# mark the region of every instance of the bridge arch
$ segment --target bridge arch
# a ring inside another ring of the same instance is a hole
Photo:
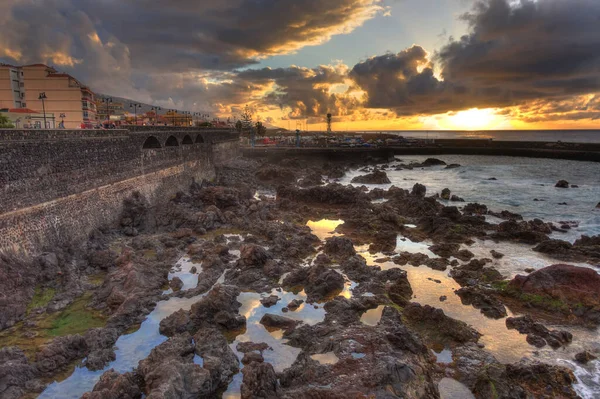
[[[159,140],[154,136],[149,136],[145,141],[143,144],[143,149],[153,149],[162,148],[162,147]]]
[[[190,135],[185,135],[182,141],[182,144],[185,145],[192,145],[193,143],[193,141]]]
[[[205,143],[203,136],[200,134],[199,134],[196,136],[195,143],[199,143],[201,144]]]
[[[168,137],[165,144],[165,147],[172,147],[179,146],[179,143],[176,137],[172,135]]]

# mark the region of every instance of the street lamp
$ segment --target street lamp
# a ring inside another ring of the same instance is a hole
[[[39,95],[38,99],[42,101],[43,111],[44,125],[44,129],[47,129],[46,115],[45,108],[45,101],[47,98],[45,92],[40,92]]]
[[[101,99],[103,100],[101,101],[106,104],[106,108],[107,120],[110,121],[110,109],[109,104],[111,104],[113,103],[113,99],[109,97]]]
[[[160,107],[152,107],[151,110],[154,111],[155,115],[155,125],[159,124],[158,123],[158,111],[162,110],[161,109]]]
[[[60,113],[61,122],[61,126],[64,130],[65,126],[64,123],[64,119],[66,116],[66,114],[64,113]]]
[[[130,108],[133,108],[134,110],[135,124],[137,127],[137,109],[142,107],[140,106],[142,105],[135,103],[130,103]]]

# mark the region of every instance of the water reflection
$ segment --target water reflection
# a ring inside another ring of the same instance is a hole
[[[385,306],[379,306],[376,308],[368,310],[361,316],[360,321],[364,324],[371,326],[376,326],[379,322],[381,318],[382,313]]]
[[[438,382],[438,387],[440,394],[440,399],[475,399],[475,397],[469,389],[465,385],[454,379],[450,378],[443,378]]]
[[[243,353],[237,352],[237,345],[241,342],[267,343],[271,349],[264,351],[263,356],[266,362],[271,363],[276,371],[280,372],[291,366],[296,359],[301,350],[286,344],[287,340],[283,339],[283,331],[279,329],[269,332],[260,322],[261,318],[267,313],[279,315],[311,325],[324,321],[325,312],[322,306],[315,310],[314,306],[306,305],[306,295],[304,290],[297,294],[290,292],[273,290],[269,295],[276,295],[281,299],[273,306],[266,308],[260,302],[261,294],[250,292],[241,293],[237,299],[242,305],[239,312],[247,318],[246,330],[242,335],[238,335],[230,346],[239,359],[243,358]],[[223,398],[239,398],[242,380],[241,371],[233,380]],[[283,312],[283,308],[294,299],[305,301],[294,311]],[[242,363],[239,368],[243,368]]]
[[[317,361],[321,364],[325,365],[329,365],[336,364],[339,360],[339,358],[333,353],[335,352],[326,352],[328,353],[318,354],[314,354],[310,356],[313,360]]]
[[[335,233],[335,229],[345,221],[341,220],[337,220],[324,219],[317,221],[308,221],[307,226],[311,229],[313,234],[316,235],[322,242],[328,238],[336,236],[342,236],[338,233]]]

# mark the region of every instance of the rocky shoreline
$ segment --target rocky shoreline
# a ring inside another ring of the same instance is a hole
[[[195,301],[188,310],[177,310],[160,321],[160,335],[166,337],[132,370],[121,373],[109,368],[83,398],[127,398],[220,397],[241,376],[241,398],[318,398],[375,397],[438,398],[438,381],[450,377],[465,385],[476,398],[579,397],[573,387],[577,381],[571,369],[530,359],[504,365],[485,349],[476,327],[450,317],[440,309],[418,302],[403,265],[446,271],[460,286],[455,295],[490,319],[503,319],[516,312],[522,316],[506,318],[506,328],[517,330],[534,347],[563,348],[578,337],[544,324],[597,328],[600,323],[600,275],[591,268],[565,265],[565,261],[600,265],[600,237],[582,237],[572,244],[549,236],[569,229],[569,224],[558,225],[500,210],[490,211],[486,205],[453,200],[450,190],[433,194],[417,182],[411,190],[344,186],[335,182],[351,168],[365,168],[357,184],[388,184],[386,160],[373,159],[363,164],[310,162],[293,158],[275,164],[262,160],[238,159],[221,168],[215,182],[196,184],[160,206],[150,207],[140,194],[126,200],[119,223],[94,230],[85,244],[54,249],[32,259],[21,259],[4,255],[0,257],[0,394],[4,399],[37,396],[50,382],[68,377],[75,366],[102,371],[115,360],[115,345],[120,337],[136,331],[160,301],[183,297]],[[508,280],[491,264],[505,255],[492,249],[488,257],[478,257],[468,248],[477,240],[534,245],[534,250],[556,259],[556,265]],[[241,293],[259,293],[261,301],[254,305],[265,309],[259,326],[299,352],[286,369],[278,370],[266,360],[271,349],[265,342],[242,342],[237,339],[250,329],[248,314],[242,314]],[[169,278],[171,269],[183,255],[198,265],[193,288],[184,289],[180,277]],[[321,240],[306,223],[320,218],[344,221]],[[426,252],[396,251],[398,235],[417,243],[432,242]],[[291,316],[300,308],[324,310],[324,317],[314,324]],[[380,260],[399,266],[390,268],[371,265],[356,251],[361,245]],[[395,170],[440,166],[444,162],[431,158],[419,164],[396,164]],[[451,348],[452,362],[440,365],[432,349]],[[379,321],[371,326],[360,321],[363,314],[376,308],[382,313]],[[302,293],[299,297],[278,307],[282,293]],[[590,348],[576,360],[588,361],[599,355]],[[504,220],[496,225],[486,221],[486,214]],[[451,200],[447,207],[437,199]]]

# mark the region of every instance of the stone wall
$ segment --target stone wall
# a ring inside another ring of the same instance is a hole
[[[237,156],[239,152],[237,135],[221,129],[133,127],[129,130],[26,131],[12,130],[0,131],[0,243],[0,251],[34,253],[62,242],[86,238],[92,229],[115,220],[120,213],[123,199],[135,191],[141,191],[151,203],[167,200],[177,191],[184,190],[194,181],[215,178],[215,164]],[[147,148],[149,137],[157,148]]]

